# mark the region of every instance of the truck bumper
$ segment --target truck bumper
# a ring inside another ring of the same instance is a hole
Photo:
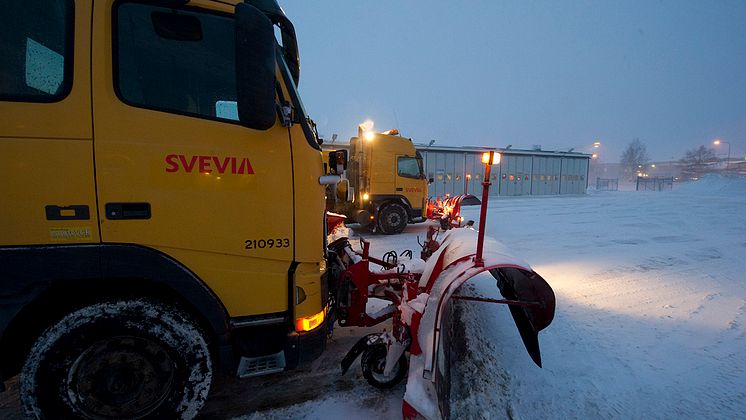
[[[285,346],[285,350],[286,369],[294,369],[300,365],[314,360],[322,354],[326,347],[327,331],[326,323],[322,323],[320,327],[312,331],[300,333],[294,332],[288,334]]]

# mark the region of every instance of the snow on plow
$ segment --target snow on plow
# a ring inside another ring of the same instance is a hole
[[[438,359],[444,335],[441,331],[448,302],[454,299],[492,303],[507,304],[525,347],[534,362],[541,367],[538,333],[549,325],[554,317],[555,297],[551,287],[525,262],[511,255],[505,246],[493,239],[484,237],[487,200],[490,182],[485,181],[483,192],[480,222],[481,233],[469,228],[453,229],[462,221],[451,218],[458,210],[461,200],[457,199],[444,206],[449,212],[442,241],[437,240],[438,230],[431,228],[422,247],[421,258],[413,258],[411,251],[402,257],[392,251],[380,259],[369,256],[369,242],[361,241],[362,252],[355,252],[345,237],[329,245],[330,277],[330,294],[337,322],[342,326],[372,326],[392,318],[392,331],[372,334],[360,339],[341,362],[343,375],[360,356],[363,375],[370,384],[379,388],[393,387],[406,376],[408,380],[402,408],[403,418],[441,419],[443,407],[447,405],[439,381],[448,380]],[[504,300],[458,295],[459,286],[479,276],[492,276]],[[372,297],[387,300],[391,304],[375,313],[367,313],[367,301]],[[380,271],[371,271],[371,265],[380,267]],[[484,179],[489,180],[489,164]],[[488,161],[493,162],[491,152]]]
[[[412,335],[417,337],[419,353],[416,348],[410,350],[408,381],[403,406],[404,418],[413,418],[420,415],[426,418],[440,418],[441,400],[436,382],[443,377],[438,359],[442,336],[441,329],[445,309],[449,299],[458,299],[507,304],[529,355],[537,365],[542,366],[537,333],[547,327],[554,317],[555,297],[551,287],[523,261],[510,255],[502,244],[492,239],[486,239],[483,264],[478,264],[475,257],[477,233],[469,229],[449,230],[440,247],[429,260],[418,285],[424,288],[423,294],[428,296],[426,304],[417,325],[410,325]],[[460,286],[480,275],[492,275],[504,299],[494,299],[460,296],[456,294]]]

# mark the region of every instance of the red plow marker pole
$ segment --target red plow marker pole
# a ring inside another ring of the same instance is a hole
[[[494,158],[494,151],[493,151],[483,153],[482,161],[485,165],[485,173],[482,184],[483,187],[482,198],[480,213],[480,221],[476,254],[474,262],[475,267],[484,267],[484,262],[482,258],[483,252],[484,237],[486,228],[486,213],[487,209],[489,188],[491,184],[490,179],[491,168]]]

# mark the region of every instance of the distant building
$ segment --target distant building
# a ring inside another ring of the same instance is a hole
[[[490,195],[500,196],[584,194],[588,186],[588,174],[591,155],[582,153],[533,150],[504,149],[488,147],[458,147],[415,145],[423,158],[426,177],[434,179],[429,188],[429,196],[455,195],[462,194],[467,191],[478,196],[482,191],[481,185],[485,167],[481,162],[481,154],[489,149],[501,153],[501,162],[492,167]]]

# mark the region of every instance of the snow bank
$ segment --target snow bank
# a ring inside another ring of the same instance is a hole
[[[746,196],[746,177],[730,176],[725,176],[718,174],[709,174],[696,181],[689,181],[682,184],[675,192],[686,195],[707,195]]]

